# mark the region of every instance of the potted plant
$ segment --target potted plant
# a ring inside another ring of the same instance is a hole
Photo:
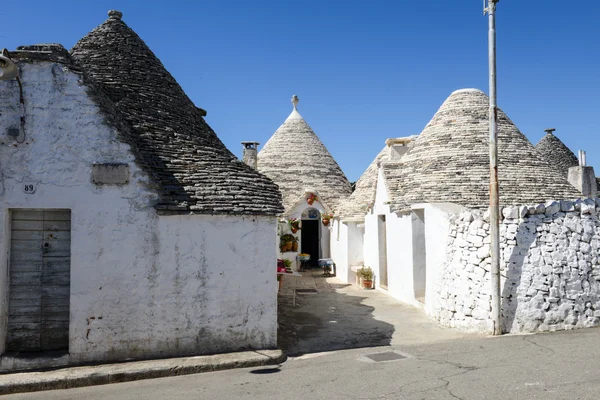
[[[309,205],[311,205],[316,201],[318,200],[316,195],[314,193],[310,193],[307,197],[306,200]]]
[[[297,231],[301,229],[300,226],[300,220],[296,218],[291,218],[289,221],[290,226],[292,233],[296,233]]]
[[[371,268],[363,266],[359,271],[358,269],[358,275],[360,276],[362,283],[362,287],[366,289],[371,289],[373,284],[373,272]]]
[[[292,242],[292,252],[297,252],[298,250],[299,243],[298,242],[298,238],[294,236]]]
[[[281,252],[286,252],[291,251],[293,243],[294,236],[291,234],[285,234],[281,236],[280,242],[280,246]]]
[[[330,224],[330,220],[333,218],[333,214],[327,213],[323,213],[322,216],[322,222],[324,226],[328,226]]]
[[[284,260],[285,268],[285,272],[288,273],[292,273],[292,261],[288,259],[286,259]]]

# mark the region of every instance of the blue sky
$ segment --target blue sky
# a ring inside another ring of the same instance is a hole
[[[299,110],[326,145],[350,180],[356,180],[384,145],[385,138],[419,134],[448,95],[456,89],[475,87],[488,92],[487,41],[487,19],[482,14],[482,0],[375,0],[368,2],[352,0],[302,1],[264,0],[176,1],[34,1],[4,3],[0,36],[1,46],[12,49],[21,44],[58,42],[69,48],[81,37],[105,20],[109,8],[124,12],[123,20],[143,38],[198,106],[208,110],[207,120],[230,150],[241,156],[241,140],[265,143],[291,111],[290,97],[296,93],[300,98]],[[597,2],[586,2],[502,0],[498,4],[498,104],[534,144],[544,135],[544,128],[555,127],[557,135],[576,153],[579,148],[588,151],[588,161],[600,176],[599,130],[597,117],[600,106],[600,26],[597,22],[600,6]]]

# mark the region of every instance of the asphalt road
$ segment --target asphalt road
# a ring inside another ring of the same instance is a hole
[[[243,369],[67,390],[32,393],[4,396],[8,400],[26,399],[61,400],[81,399],[90,400],[109,400],[218,399],[328,399],[529,399],[600,399],[600,329],[583,330],[545,334],[491,338],[470,337],[447,341],[419,345],[354,349],[323,353],[308,354],[289,360],[278,368]],[[378,362],[370,361],[364,356],[392,349],[409,356],[398,361]]]

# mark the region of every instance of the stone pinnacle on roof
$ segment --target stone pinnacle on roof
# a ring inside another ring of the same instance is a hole
[[[568,168],[579,165],[577,157],[554,133],[555,129],[551,128],[545,130],[546,134],[538,143],[535,147],[538,152],[554,167],[560,171],[566,177],[568,174]]]
[[[400,211],[418,203],[454,203],[473,208],[486,208],[489,203],[489,97],[479,90],[461,90],[451,94],[415,141],[411,149],[396,163],[382,163],[382,169],[391,201],[391,210]],[[499,109],[498,116],[499,137],[498,141],[500,200],[502,205],[531,204],[548,200],[579,198],[579,192],[541,156],[507,116]]]
[[[265,145],[258,155],[258,170],[273,180],[279,187],[282,193],[286,212],[291,209],[305,193],[305,189],[310,188],[316,190],[320,196],[323,204],[331,210],[336,210],[340,199],[351,195],[351,186],[341,169],[327,149],[297,110],[298,96],[294,95],[292,99],[293,108],[292,112]]]
[[[121,20],[123,15],[123,13],[119,11],[115,10],[109,10],[108,13],[109,18]]]
[[[110,10],[108,19],[85,36],[71,50],[73,59],[80,65],[91,80],[108,98],[114,112],[127,125],[127,141],[131,146],[139,164],[152,180],[160,196],[156,209],[166,213],[245,214],[274,215],[282,213],[281,196],[276,185],[263,175],[241,162],[229,151],[202,117],[202,113],[187,96],[178,83],[138,35],[122,21],[122,13]]]

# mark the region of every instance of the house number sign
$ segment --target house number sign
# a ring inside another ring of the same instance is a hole
[[[37,186],[35,183],[23,183],[23,192],[27,194],[31,194],[35,193]]]

